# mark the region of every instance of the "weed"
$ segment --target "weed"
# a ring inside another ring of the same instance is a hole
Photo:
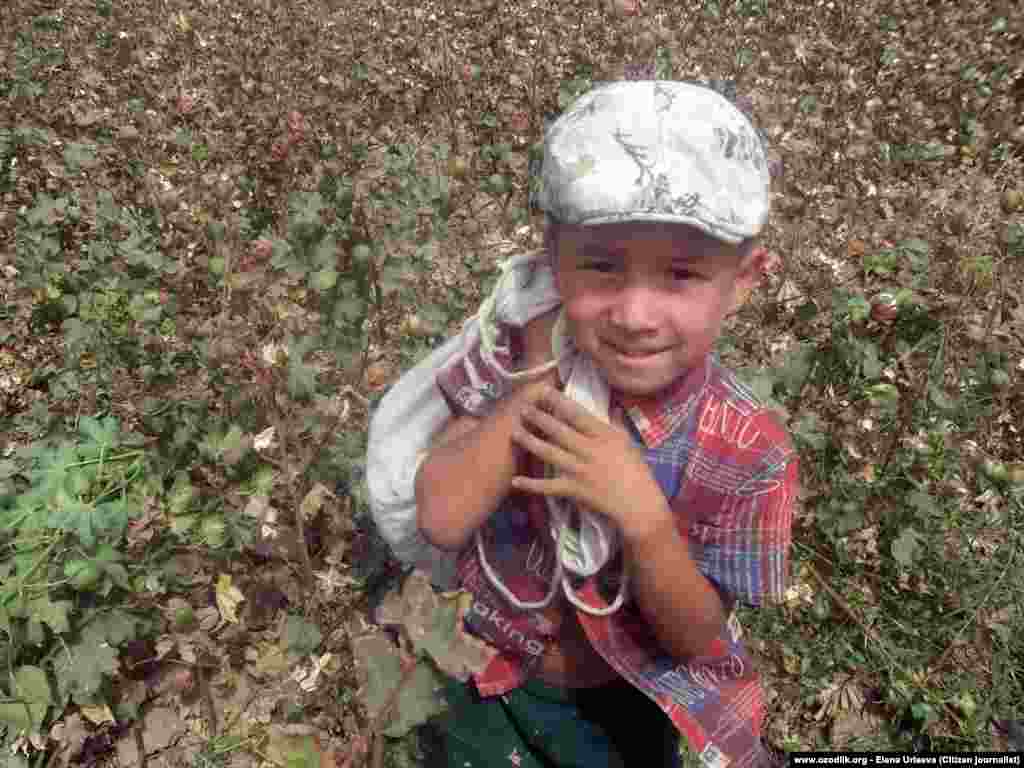
[[[165,561],[177,547],[226,563],[261,532],[252,511],[301,509],[299,485],[326,482],[352,505],[351,576],[373,598],[401,573],[369,519],[362,467],[366,435],[348,405],[358,400],[370,414],[389,377],[429,353],[475,306],[496,275],[493,260],[464,249],[448,253],[450,224],[463,218],[509,227],[524,221],[521,130],[508,133],[510,92],[493,88],[489,70],[459,61],[462,96],[452,94],[449,142],[417,142],[400,129],[395,86],[384,87],[380,59],[367,57],[348,68],[356,98],[395,112],[385,131],[335,130],[343,121],[306,130],[303,115],[247,114],[246,126],[279,125],[248,147],[208,121],[231,103],[211,92],[211,110],[183,111],[152,134],[170,157],[143,155],[150,132],[134,143],[116,141],[120,125],[57,125],[60,135],[21,124],[0,127],[0,193],[10,195],[16,289],[28,296],[1,308],[2,323],[19,323],[27,307],[36,336],[58,339],[63,356],[41,357],[31,374],[30,396],[6,419],[21,447],[0,457],[0,650],[8,660],[0,709],[5,750],[19,730],[45,732],[69,703],[123,705],[113,684],[119,649],[154,630],[152,622],[125,609],[131,591],[168,596],[191,585]],[[807,600],[740,614],[752,637],[766,644],[796,692],[784,709],[829,715],[853,708],[856,690],[889,720],[851,746],[864,749],[909,748],[928,736],[936,749],[988,746],[987,721],[1017,710],[1021,693],[1021,490],[1011,456],[974,458],[965,439],[1012,429],[1014,355],[994,348],[954,357],[959,330],[927,305],[937,288],[931,243],[894,237],[895,243],[864,249],[855,280],[803,302],[794,315],[797,338],[777,360],[747,371],[754,392],[787,416],[809,488],[795,545],[793,585],[805,588],[813,565],[843,602],[820,589]],[[940,130],[901,131],[892,115],[872,117],[883,162],[854,166],[857,182],[949,170],[956,149],[979,145],[995,131],[984,108],[951,110],[928,102]],[[701,51],[702,26],[732,12],[748,30],[785,18],[764,0],[702,0],[688,51],[655,35],[653,77],[733,67],[753,80],[775,73],[774,51],[732,38],[717,59]],[[65,54],[52,40],[83,20],[29,16],[14,41],[0,93],[18,107],[40,109]],[[808,67],[778,90],[797,110],[781,134],[796,148],[822,115],[857,113],[860,94],[878,95],[883,113],[909,100],[881,79],[865,84],[858,61],[846,77],[804,89]],[[1001,97],[1013,71],[976,51],[942,66],[937,88],[968,99]],[[995,286],[995,268],[1024,260],[1024,230],[1011,216],[998,249],[982,244],[956,264],[967,291]],[[160,122],[164,93],[148,78],[158,70],[163,33],[146,42],[147,65],[138,69],[116,101],[139,127]],[[878,34],[867,68],[911,66],[914,36],[898,36],[912,20],[888,8],[849,39]],[[530,90],[550,88],[550,106],[564,109],[590,87],[603,59],[556,58],[538,46],[533,56],[568,68]],[[285,645],[302,653],[318,650],[322,639],[311,615],[286,617]],[[165,165],[183,197],[161,213],[146,189],[147,170]],[[82,40],[114,51],[113,3],[99,0]],[[241,742],[217,736],[198,755],[199,765],[223,765]],[[832,746],[803,720],[783,747]],[[213,41],[198,18],[179,15],[169,32],[173,40],[191,24],[197,41]],[[230,175],[226,195],[206,196],[195,175]],[[990,161],[1013,163],[1012,131],[1001,128]],[[441,255],[467,280],[442,289],[436,276]],[[159,509],[153,539],[140,547],[136,528]],[[409,745],[394,743],[386,758],[395,765],[417,763],[417,754],[392,755]],[[817,189],[826,181],[801,167],[800,189]],[[984,663],[964,663],[959,653],[992,648]],[[829,56],[844,65],[844,35],[836,35]],[[539,127],[544,115],[517,115],[517,126]],[[991,21],[991,35],[1004,35],[1010,25],[1002,16]],[[890,294],[887,312],[875,311],[878,287]],[[314,755],[299,752],[280,762],[304,766]],[[844,155],[820,134],[822,157]],[[219,38],[197,62],[226,47]],[[650,78],[651,61],[631,70]],[[86,55],[101,69],[113,59]],[[337,118],[330,104],[311,111]],[[540,144],[526,158],[535,170]]]
[[[40,79],[40,70],[61,64],[65,58],[61,49],[45,47],[37,47],[29,33],[18,33],[14,49],[14,64],[4,89],[12,100],[33,101],[45,92],[45,88]],[[45,23],[41,28],[46,28]]]
[[[1024,225],[1015,222],[1008,225],[1006,230],[1005,237],[1006,252],[1008,257],[1012,259],[1019,260],[1024,259]]]
[[[558,110],[564,111],[583,93],[589,90],[592,86],[593,71],[591,65],[581,65],[576,68],[573,77],[561,83],[558,90],[557,100]]]
[[[992,257],[988,254],[972,254],[963,256],[960,261],[960,270],[965,287],[969,290],[987,290],[993,286],[995,273],[995,266]]]
[[[769,5],[768,0],[736,0],[735,7],[739,16],[749,18],[764,17],[768,15],[768,11]]]

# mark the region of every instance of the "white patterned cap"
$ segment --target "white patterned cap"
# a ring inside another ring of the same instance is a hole
[[[730,101],[708,87],[676,81],[627,81],[602,84],[585,93],[547,129],[543,158],[532,202],[560,222],[582,226],[625,221],[647,221],[689,224],[722,241],[735,244],[760,233],[768,217],[770,176],[764,143],[747,117]]]

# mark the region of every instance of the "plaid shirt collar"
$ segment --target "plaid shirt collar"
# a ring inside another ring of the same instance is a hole
[[[622,408],[630,418],[648,449],[656,448],[670,436],[689,415],[703,393],[711,373],[712,354],[708,353],[702,363],[682,374],[663,390],[648,396],[633,396],[613,389],[612,403]]]

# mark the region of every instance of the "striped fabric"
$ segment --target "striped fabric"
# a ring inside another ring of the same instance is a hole
[[[786,587],[792,517],[798,490],[798,460],[779,417],[759,403],[751,391],[710,355],[703,365],[682,376],[658,398],[633,398],[613,391],[613,410],[638,445],[645,447],[648,466],[670,503],[699,570],[717,587],[729,610],[739,601],[754,606],[781,600]],[[576,612],[592,646],[620,675],[658,703],[709,768],[747,768],[772,762],[760,739],[763,704],[761,680],[741,639],[742,631],[734,613],[708,656],[677,659],[665,654],[635,605],[630,603],[607,618]],[[543,614],[515,610],[494,590],[482,572],[474,546],[459,556],[460,584],[475,596],[467,628],[502,651],[474,681],[484,697],[509,692],[528,679],[553,638]],[[514,494],[506,498],[483,528],[489,560],[519,599],[538,600],[546,591],[555,558],[549,537],[537,534],[545,530],[546,508],[539,497]],[[473,348],[438,374],[437,382],[454,413],[484,417],[504,393]],[[581,596],[591,605],[603,607],[614,597],[618,562],[580,585]],[[522,343],[517,329],[501,330],[506,368],[516,360]],[[536,461],[530,461],[526,471],[540,474]]]

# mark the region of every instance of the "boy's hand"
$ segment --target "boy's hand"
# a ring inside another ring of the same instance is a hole
[[[551,333],[561,308],[561,304],[553,309],[530,320],[523,328],[523,358],[521,368],[528,369],[544,364],[552,359]],[[538,380],[548,382],[556,386],[558,382],[557,366]]]
[[[641,541],[672,523],[672,514],[663,493],[649,470],[642,453],[632,442],[627,432],[619,426],[603,422],[576,403],[547,384],[524,388],[518,400],[518,423],[511,432],[513,442],[558,470],[558,477],[543,479],[515,476],[510,484],[517,490],[569,498],[616,521],[627,540]]]
[[[552,359],[551,334],[561,308],[560,304],[553,309],[532,319],[523,327],[524,367],[533,367],[544,363]]]

